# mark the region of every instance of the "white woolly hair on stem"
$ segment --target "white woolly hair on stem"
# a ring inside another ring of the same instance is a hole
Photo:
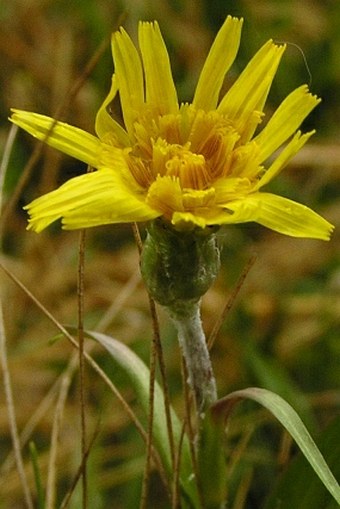
[[[203,412],[206,408],[217,400],[217,392],[215,379],[200,315],[200,302],[189,303],[185,302],[183,306],[177,305],[176,309],[172,308],[168,310],[177,330],[179,343],[186,364],[188,375],[188,382],[195,395],[195,399],[198,412]]]

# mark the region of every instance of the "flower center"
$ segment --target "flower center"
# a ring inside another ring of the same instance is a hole
[[[203,155],[191,152],[189,148],[191,144],[187,143],[184,146],[176,144],[168,144],[164,139],[158,139],[153,146],[153,153],[152,164],[154,175],[166,176],[178,178],[180,185],[182,189],[187,188],[203,190],[211,183],[211,178],[207,164]]]
[[[178,114],[170,114],[153,118],[147,115],[135,123],[135,144],[127,159],[131,173],[139,184],[146,190],[159,176],[177,178],[181,189],[205,190],[217,179],[230,174],[230,166],[233,160],[233,152],[240,137],[229,120],[216,111],[208,112],[197,110],[191,105],[183,104]]]

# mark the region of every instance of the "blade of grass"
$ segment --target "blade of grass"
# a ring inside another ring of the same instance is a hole
[[[56,470],[57,454],[60,434],[60,430],[63,413],[74,370],[76,366],[76,362],[73,362],[64,373],[61,380],[59,393],[54,414],[54,416],[51,437],[51,441],[49,453],[48,473],[47,478],[46,500],[45,509],[53,509],[56,505]]]
[[[90,442],[85,451],[85,453],[82,457],[82,461],[75,476],[73,480],[70,488],[64,498],[60,506],[60,509],[66,509],[68,505],[74,491],[79,480],[82,475],[84,468],[84,464],[87,460],[90,452],[95,441],[99,433],[99,422],[98,425],[90,441]]]
[[[31,459],[33,467],[35,483],[36,486],[37,496],[38,509],[45,509],[45,505],[43,488],[41,479],[41,475],[39,466],[38,461],[38,452],[34,442],[32,440],[29,445]]]
[[[2,209],[3,201],[3,190],[5,178],[13,146],[18,130],[18,126],[12,124],[6,141],[0,166],[0,210]]]
[[[212,412],[217,417],[228,416],[236,403],[245,398],[255,401],[268,409],[292,436],[313,469],[334,499],[340,504],[340,487],[308,431],[304,425],[296,411],[282,398],[276,394],[265,389],[254,387],[236,391],[221,399],[212,406]]]
[[[18,432],[12,388],[8,364],[5,333],[3,319],[3,314],[2,303],[0,300],[0,353],[3,375],[4,386],[9,422],[9,424],[16,461],[17,468],[23,490],[24,496],[25,504],[28,509],[34,509],[32,498],[28,483],[23,460]]]

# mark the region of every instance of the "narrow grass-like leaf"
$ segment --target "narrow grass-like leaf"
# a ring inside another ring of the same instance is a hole
[[[330,497],[326,489],[323,484],[319,482],[315,482],[315,476],[306,459],[302,454],[298,454],[281,475],[273,490],[270,494],[265,504],[264,509],[282,509],[289,509],[298,507],[300,509],[335,509],[339,507],[336,501]],[[333,420],[329,426],[318,436],[318,444],[331,469],[336,477],[340,478],[340,442],[339,438],[340,434],[340,416]]]
[[[35,444],[31,441],[29,445],[30,454],[33,467],[35,483],[37,494],[37,499],[38,509],[44,509],[45,505],[44,497],[44,493],[41,478],[41,474],[38,462],[38,455],[37,450]]]
[[[147,416],[149,404],[149,370],[142,360],[130,349],[125,345],[111,337],[104,334],[92,331],[85,331],[86,336],[95,340],[101,344],[110,354],[116,363],[125,373],[128,377],[138,397],[138,400]],[[172,463],[169,443],[164,405],[163,391],[157,382],[155,383],[154,404],[154,422],[153,426],[155,446],[162,460],[163,464],[171,480],[172,474]],[[182,448],[180,471],[180,478],[181,494],[183,495],[182,508],[193,509],[199,507],[197,491],[193,475],[193,471],[188,440],[184,437]],[[171,416],[175,441],[178,445],[181,435],[181,423],[173,410],[171,410]]]
[[[227,468],[225,456],[224,446],[223,448],[225,432],[223,423],[219,422],[211,418],[210,412],[207,412],[202,422],[200,432],[198,448],[198,478],[205,509],[219,509],[224,507],[227,494]]]
[[[213,405],[213,413],[216,417],[229,414],[235,404],[241,400],[246,398],[257,402],[269,410],[287,430],[296,442],[309,463],[332,496],[340,505],[340,487],[312,438],[297,413],[286,401],[276,394],[265,389],[251,387],[246,389],[233,392]]]

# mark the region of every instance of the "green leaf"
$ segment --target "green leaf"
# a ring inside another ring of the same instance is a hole
[[[247,389],[236,391],[230,394],[213,405],[212,409],[214,416],[228,415],[236,403],[243,399],[250,399],[257,402],[266,408],[274,415],[290,434],[296,442],[304,455],[315,472],[336,501],[340,504],[340,487],[335,478],[302,421],[296,412],[286,401],[276,394],[265,389],[257,388],[247,388]]]
[[[29,449],[32,463],[37,494],[37,503],[38,509],[42,509],[45,507],[44,496],[44,492],[41,477],[41,473],[38,462],[38,453],[34,442],[32,440],[29,444]]]
[[[125,373],[128,377],[137,395],[138,400],[146,415],[148,414],[149,408],[149,369],[139,357],[129,348],[125,345],[111,337],[101,333],[90,331],[85,331],[86,336],[95,340],[101,344],[110,354],[115,362]],[[155,445],[164,466],[171,479],[173,471],[167,429],[163,392],[159,384],[155,381],[154,402],[154,413],[153,434]],[[199,507],[197,490],[194,478],[188,439],[185,435],[182,446],[181,464],[180,467],[180,479],[181,493],[184,497],[183,504],[183,508],[191,509]],[[179,444],[182,429],[182,425],[172,408],[171,415],[175,444]]]
[[[282,509],[289,509],[297,507],[300,509],[335,509],[339,506],[336,501],[330,498],[328,493],[324,486],[319,482],[315,482],[315,477],[304,456],[300,453],[291,463],[288,468],[280,478],[273,491],[270,495],[265,505],[265,509],[277,509],[278,505]],[[340,442],[339,438],[340,434],[340,415],[330,425],[318,438],[320,449],[327,460],[328,465],[332,468],[334,475],[340,477]]]
[[[205,416],[202,420],[200,432],[198,451],[198,463],[200,491],[201,491],[205,509],[219,509],[224,506],[227,493],[227,468],[224,449],[223,445],[225,433],[225,428],[224,423],[213,420],[209,411],[207,411]]]

